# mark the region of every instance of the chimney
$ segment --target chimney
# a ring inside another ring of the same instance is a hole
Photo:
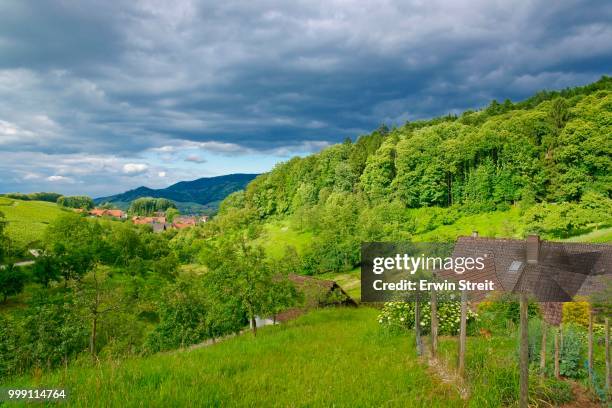
[[[471,236],[473,237],[471,238],[477,238],[478,236],[478,231],[473,231]]]
[[[540,239],[538,235],[529,235],[526,240],[527,245],[526,249],[527,257],[527,263],[533,264],[537,264],[539,260],[540,250]]]

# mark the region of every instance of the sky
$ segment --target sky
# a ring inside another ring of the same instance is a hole
[[[372,131],[384,122],[389,126],[485,106],[493,99],[521,100],[540,90],[587,84],[612,71],[612,1],[451,1],[281,0],[219,1],[1,0],[0,9],[0,192],[56,191],[65,194],[86,194],[97,197],[121,192],[143,185],[159,189],[178,181],[238,172],[263,173],[279,162],[321,150],[325,146]]]

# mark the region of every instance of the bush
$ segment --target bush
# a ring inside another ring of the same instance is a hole
[[[406,329],[414,328],[415,320],[415,304],[411,302],[386,302],[378,318],[379,324],[392,330],[397,328]],[[439,334],[444,334],[453,335],[458,333],[460,322],[460,314],[461,304],[457,301],[439,301],[437,314],[439,327]],[[431,307],[429,302],[423,302],[421,305],[421,324],[423,333],[429,332],[431,321]],[[474,322],[479,318],[477,314],[468,309],[467,319],[468,325]]]
[[[154,352],[182,347],[200,342],[208,337],[207,310],[202,297],[191,282],[182,281],[169,288],[159,305],[160,323],[149,336],[146,342],[146,348],[150,351]]]
[[[51,368],[59,366],[86,349],[89,337],[89,328],[86,322],[76,312],[72,296],[67,293],[60,293],[56,295],[50,295],[48,291],[40,291],[33,295],[32,303],[24,313],[24,330],[27,341],[22,345],[28,358],[24,363],[25,368],[30,366]]]
[[[20,363],[23,356],[21,349],[22,340],[21,335],[21,328],[15,319],[8,315],[0,314],[0,379],[4,378],[10,375],[18,373],[21,365]]]
[[[518,323],[520,319],[520,303],[513,297],[509,295],[502,295],[502,296],[492,301],[481,302],[478,307],[479,314],[487,315],[495,323],[503,322],[507,320]],[[539,317],[540,313],[538,304],[535,302],[529,302],[528,307],[528,314],[529,318]]]
[[[57,204],[64,207],[88,210],[94,208],[94,203],[91,197],[85,196],[62,196],[57,199]]]
[[[586,335],[579,325],[568,325],[563,332],[563,343],[560,352],[560,375],[570,378],[582,378],[587,374],[582,363],[584,358],[586,339]]]
[[[589,324],[589,316],[591,311],[590,304],[585,301],[578,301],[576,302],[569,302],[563,303],[563,323],[579,325],[586,328]]]
[[[8,296],[17,295],[22,291],[26,281],[26,276],[20,269],[20,268],[13,265],[8,265],[3,268],[5,269],[0,269],[0,293],[3,297],[3,301],[6,302]]]

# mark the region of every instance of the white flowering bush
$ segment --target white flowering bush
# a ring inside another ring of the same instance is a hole
[[[415,302],[407,302],[395,301],[385,303],[378,317],[378,321],[381,326],[392,329],[397,328],[411,329],[414,328],[415,316]],[[439,302],[437,312],[438,320],[439,334],[453,335],[458,333],[460,322],[460,312],[461,304],[457,301],[446,301],[444,302]],[[421,302],[421,327],[423,332],[428,332],[430,328],[431,316],[431,308],[429,302]],[[468,309],[467,319],[468,324],[477,321],[478,315]]]

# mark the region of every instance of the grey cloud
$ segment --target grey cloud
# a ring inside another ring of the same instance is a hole
[[[297,151],[309,151],[373,129],[383,122],[391,124],[484,106],[491,98],[519,100],[542,88],[557,88],[587,83],[608,72],[612,62],[612,3],[581,0],[563,2],[403,1],[370,2],[337,0],[297,1],[158,1],[114,2],[87,0],[82,2],[11,0],[0,3],[0,145],[1,153],[58,156],[114,157],[123,163],[155,148],[194,145],[203,152],[231,156],[260,153],[284,156]],[[51,176],[40,162],[31,162],[24,172]],[[98,175],[113,168],[117,177],[127,177],[118,166],[97,164]],[[65,164],[65,173],[78,171]],[[8,182],[0,182],[0,189],[8,188]],[[178,152],[166,151],[168,158]]]

